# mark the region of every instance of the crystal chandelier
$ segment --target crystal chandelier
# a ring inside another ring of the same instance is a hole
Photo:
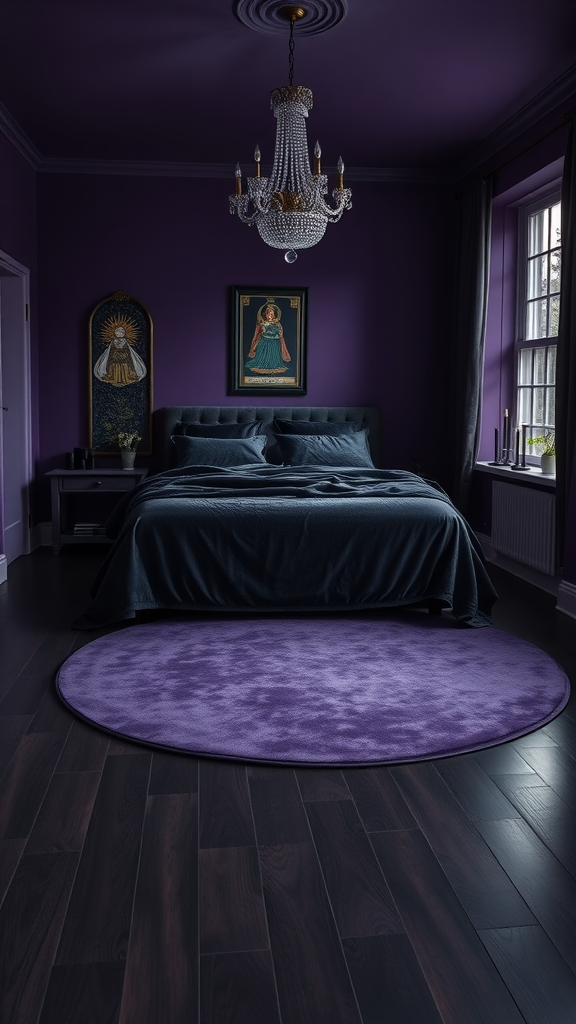
[[[279,13],[290,22],[289,61],[289,85],[274,89],[271,94],[271,106],[277,121],[274,161],[270,178],[261,176],[261,155],[258,145],[255,150],[256,176],[247,178],[247,192],[242,191],[242,174],[239,164],[236,165],[236,193],[230,196],[230,213],[237,213],[242,222],[251,226],[255,223],[264,242],[272,247],[286,250],[285,258],[290,264],[298,258],[295,250],[314,246],[322,239],[328,222],[335,223],[351,205],[351,191],[343,185],[344,165],[340,156],[337,166],[337,185],[332,194],[335,206],[330,206],[324,199],[328,192],[328,179],[321,171],[321,149],[317,141],[314,149],[315,165],[313,174],[310,167],[305,120],[313,105],[312,91],[306,87],[293,85],[294,57],[294,25],[306,12],[302,7],[286,6]]]

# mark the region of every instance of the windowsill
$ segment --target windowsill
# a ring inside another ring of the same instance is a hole
[[[555,489],[556,483],[556,476],[551,474],[543,474],[539,466],[534,466],[529,470],[513,470],[508,466],[494,466],[485,461],[475,463],[475,470],[495,475],[499,477],[507,477],[510,479],[517,479],[534,484],[537,486],[546,486]]]

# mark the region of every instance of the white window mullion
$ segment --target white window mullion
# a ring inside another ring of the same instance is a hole
[[[538,436],[555,427],[556,345],[559,318],[561,249],[560,226],[560,197],[557,191],[519,209],[518,300],[517,359],[517,423],[529,423],[528,436]]]

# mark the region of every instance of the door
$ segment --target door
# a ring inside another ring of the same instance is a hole
[[[31,476],[30,367],[29,325],[27,319],[29,279],[29,271],[0,250],[0,494],[2,499],[0,513],[0,582],[5,579],[8,564],[16,558],[30,551],[29,508],[29,489]]]

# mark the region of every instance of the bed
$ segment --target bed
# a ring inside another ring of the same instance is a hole
[[[478,541],[440,486],[409,472],[381,468],[380,411],[371,407],[175,407],[162,410],[162,470],[145,480],[122,499],[107,522],[107,534],[114,541],[92,587],[93,604],[73,625],[88,629],[127,619],[149,610],[250,613],[339,612],[417,605],[449,609],[460,624],[476,627],[491,624],[490,611],[497,596],[487,575]]]

